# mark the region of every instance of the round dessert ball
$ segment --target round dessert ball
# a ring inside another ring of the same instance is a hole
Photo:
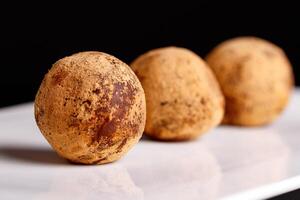
[[[213,70],[218,80],[225,98],[226,105],[223,123],[249,126],[266,124],[272,122],[283,110],[286,106],[293,86],[293,78],[291,66],[284,52],[277,46],[265,40],[253,37],[239,37],[223,42],[210,52],[206,59],[209,65]]]
[[[58,154],[67,159],[76,163],[93,164],[100,164],[115,161],[121,157],[138,142],[144,130],[146,113],[145,96],[141,85],[137,77],[129,67],[118,59],[110,55],[99,52],[82,52],[62,59],[56,62],[44,78],[36,96],[35,103],[35,117],[38,126],[45,137]]]
[[[223,117],[224,109],[224,100],[218,84],[211,70],[199,56],[187,49],[175,47],[166,47],[152,50],[140,56],[133,62],[131,66],[141,82],[145,92],[146,97],[147,117],[145,131],[147,135],[155,139],[164,140],[186,140],[193,139],[219,124]]]

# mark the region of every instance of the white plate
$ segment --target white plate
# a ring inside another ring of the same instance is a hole
[[[151,141],[143,139],[121,160],[111,164],[95,166],[73,165],[60,158],[54,153],[38,130],[34,122],[32,104],[25,104],[0,110],[0,199],[75,199],[123,199],[160,199],[165,200],[198,199],[217,199],[221,198],[236,199],[259,199],[269,197],[295,189],[300,187],[300,93],[298,89],[294,95],[288,108],[278,120],[269,126],[254,128],[243,128],[224,126],[219,127],[194,142],[168,143]]]

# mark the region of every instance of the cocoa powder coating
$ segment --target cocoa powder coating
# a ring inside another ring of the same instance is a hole
[[[56,62],[46,75],[38,91],[35,101],[35,116],[38,126],[45,137],[58,154],[65,158],[77,163],[94,164],[100,164],[115,161],[121,157],[136,144],[142,135],[145,125],[146,109],[144,92],[140,83],[136,76],[127,65],[111,55],[99,52],[82,52],[62,59]]]

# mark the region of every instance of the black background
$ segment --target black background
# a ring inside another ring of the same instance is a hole
[[[76,52],[87,50],[95,50],[107,52],[119,58],[125,62],[129,63],[138,55],[150,49],[170,45],[186,47],[194,51],[203,57],[216,45],[223,40],[237,36],[250,35],[261,37],[271,41],[283,48],[286,52],[293,66],[296,76],[296,83],[300,85],[300,79],[298,66],[300,62],[300,41],[299,22],[300,16],[296,6],[286,2],[277,3],[273,2],[263,4],[259,2],[249,1],[233,2],[201,1],[196,4],[187,1],[164,3],[166,4],[144,1],[138,3],[116,2],[104,3],[100,1],[96,4],[79,2],[79,3],[71,2],[65,5],[57,4],[36,3],[32,5],[16,3],[1,7],[1,41],[0,45],[1,55],[0,65],[1,69],[0,76],[0,106],[5,106],[27,101],[32,101],[44,75],[54,62],[58,59]]]

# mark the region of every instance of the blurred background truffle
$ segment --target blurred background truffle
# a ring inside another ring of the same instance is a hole
[[[291,65],[285,54],[281,48],[265,40],[254,37],[238,37],[223,42],[215,47],[209,54],[206,59],[209,65],[215,74],[221,87],[226,100],[225,104],[226,110],[225,116],[223,122],[225,123],[249,126],[266,124],[271,122],[277,118],[282,112],[288,103],[294,84],[294,78]]]

